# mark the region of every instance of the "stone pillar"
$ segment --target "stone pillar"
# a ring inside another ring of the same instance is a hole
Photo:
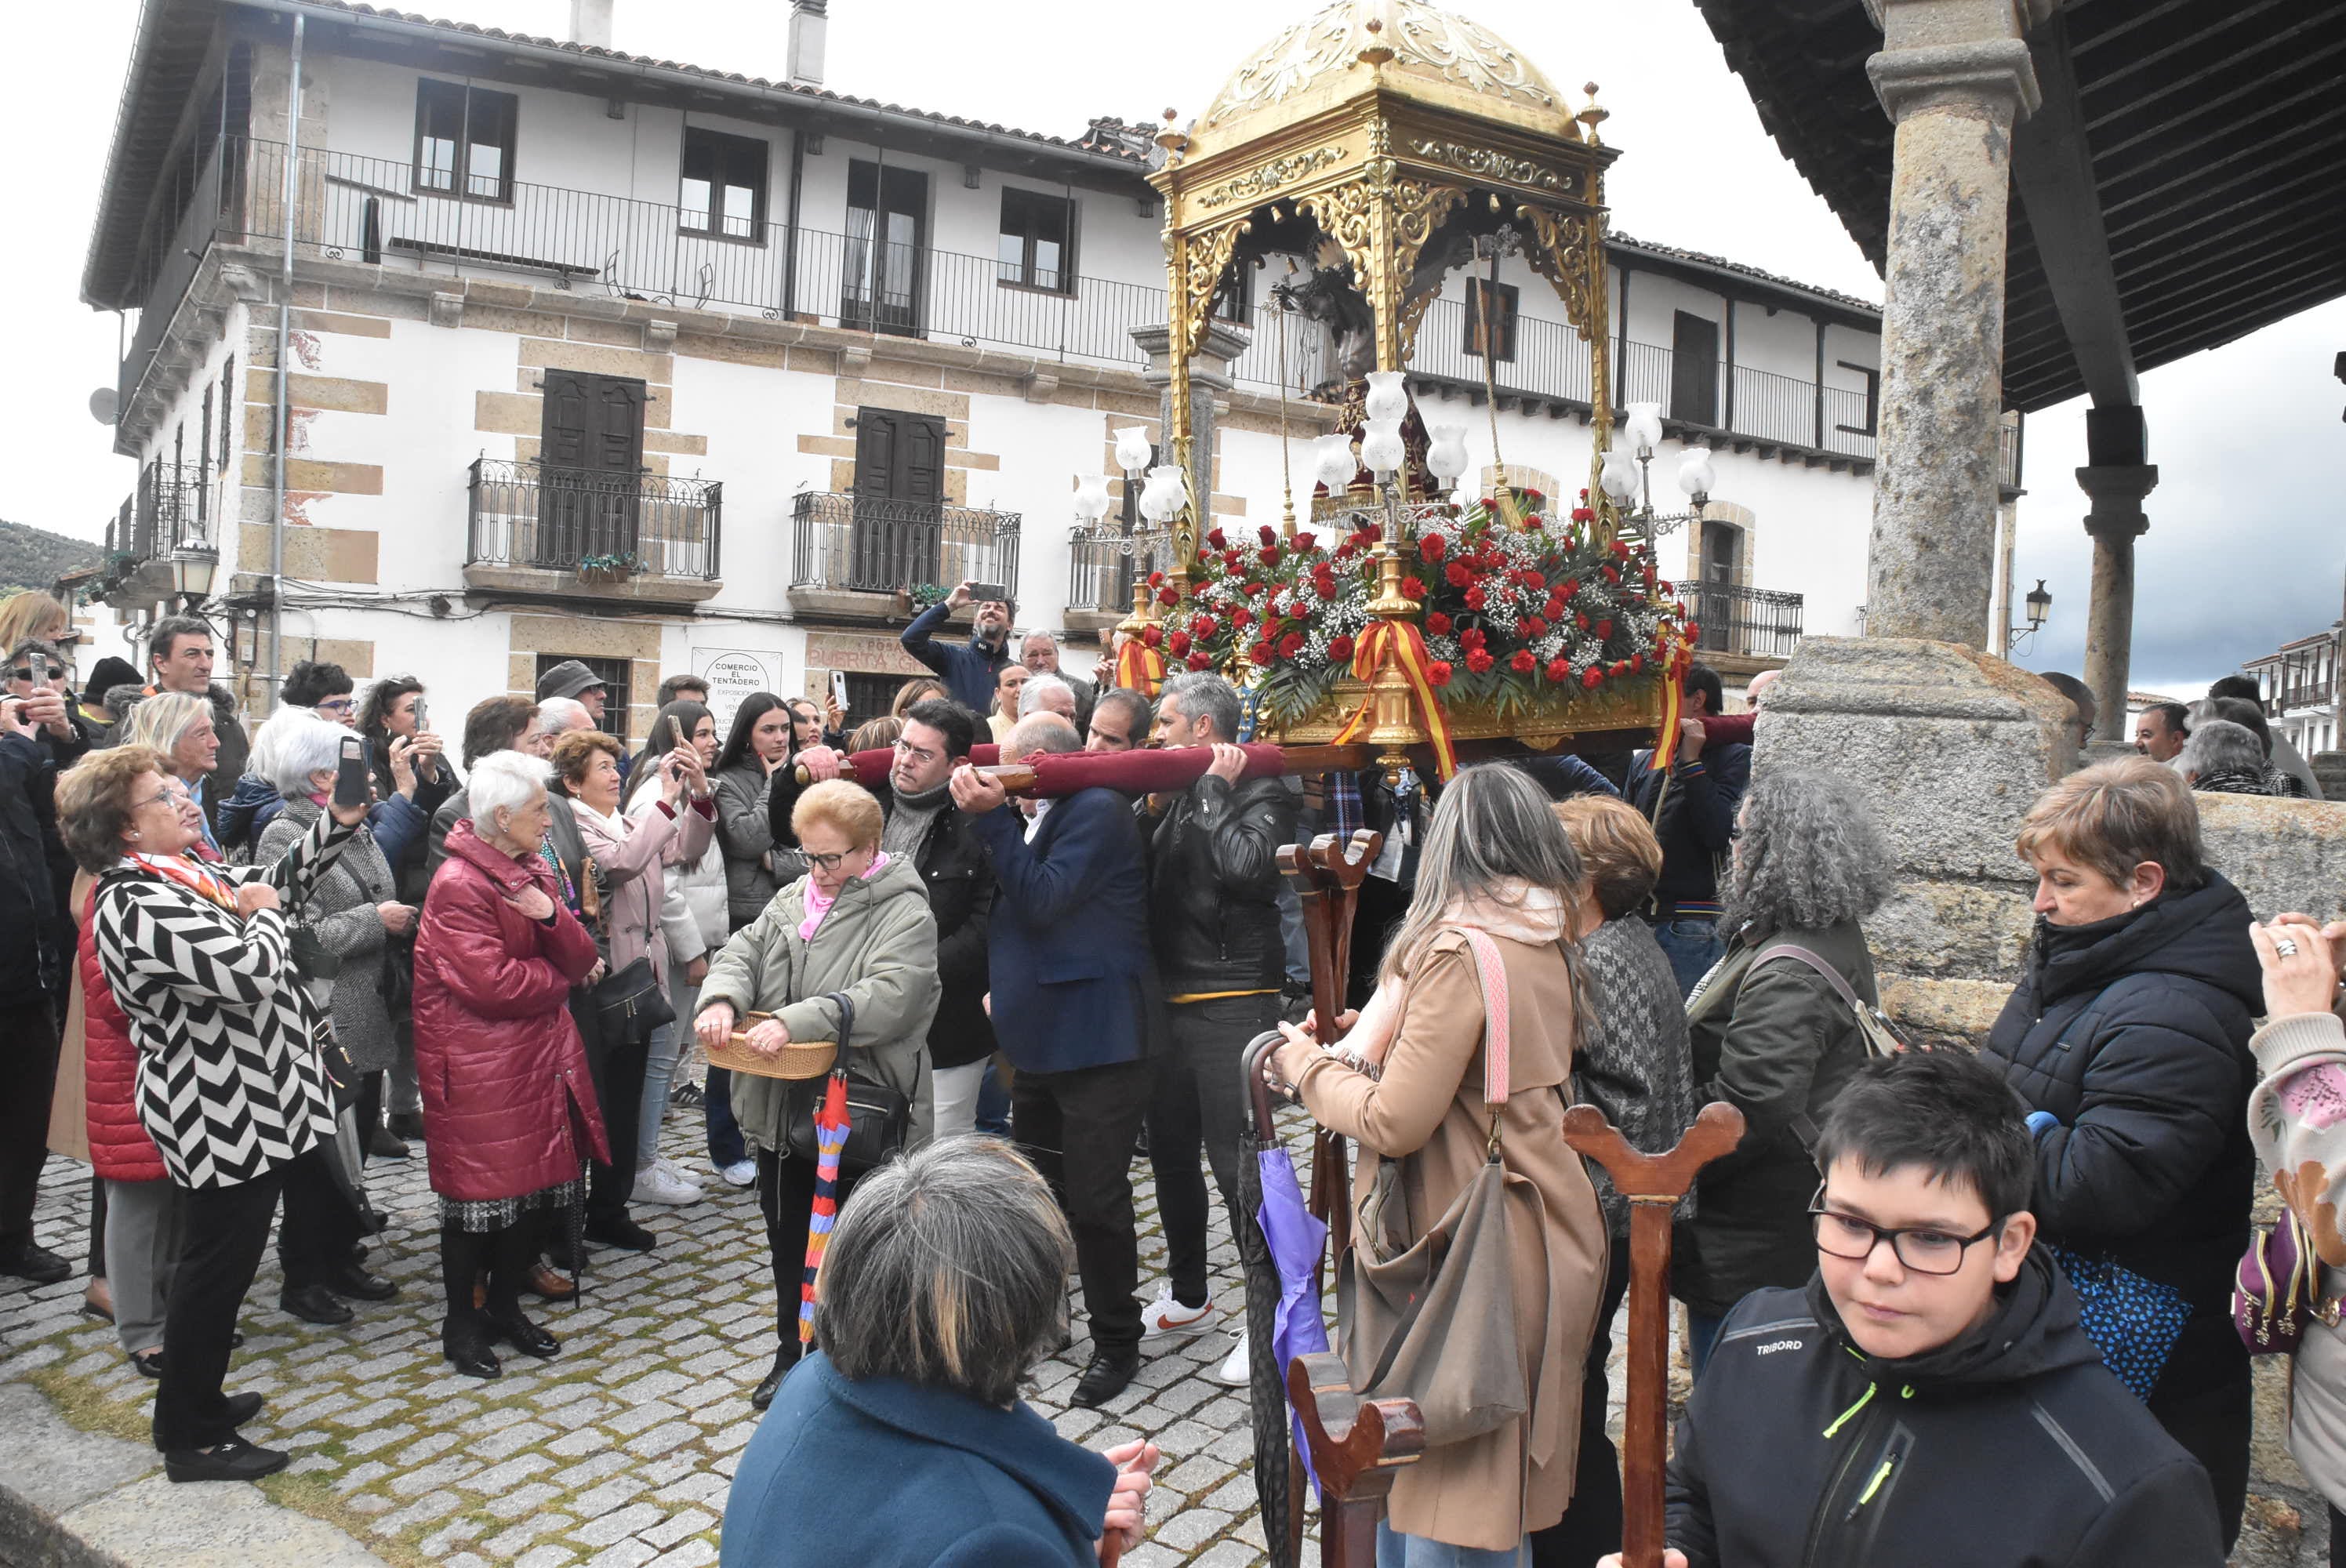
[[[2141,503],[2158,480],[2155,464],[2090,465],[2075,470],[2077,481],[2092,504],[2085,525],[2096,543],[2083,677],[2098,708],[2094,740],[2119,743],[2128,742],[2127,697],[2135,580],[2134,541],[2148,529]]]
[[[1188,477],[1199,539],[1211,528],[1217,402],[1227,397],[1234,384],[1230,363],[1251,343],[1250,332],[1216,319],[1209,323],[1189,365],[1191,467]],[[1144,382],[1160,392],[1159,432],[1172,430],[1170,328],[1167,324],[1132,329],[1131,337],[1148,357],[1148,364],[1142,373]]]
[[[2023,28],[2050,11],[2054,0],[1867,0],[1884,34],[1884,48],[1868,61],[1868,74],[1896,127],[1886,257],[1878,460],[1869,560],[1868,635],[1987,645],[1995,551],[2005,261],[2013,125],[2040,101]]]

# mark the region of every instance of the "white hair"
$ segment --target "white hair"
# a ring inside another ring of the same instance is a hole
[[[274,765],[278,746],[296,727],[308,720],[322,721],[314,708],[287,704],[280,706],[254,732],[246,766],[246,774],[274,781],[276,777]]]
[[[120,744],[148,746],[171,759],[189,732],[200,722],[213,719],[215,709],[208,697],[166,690],[143,699],[132,713]]]
[[[1021,649],[1038,639],[1049,644],[1056,649],[1059,647],[1056,636],[1050,630],[1038,627],[1027,630],[1021,638]]]
[[[2244,726],[2221,719],[2209,719],[2193,728],[2176,763],[2188,779],[2223,772],[2261,773],[2268,764],[2265,750],[2255,733]]]
[[[541,700],[536,708],[536,722],[542,731],[557,736],[579,726],[577,720],[585,719],[584,728],[594,728],[593,717],[584,705],[573,697],[555,697]]]
[[[528,805],[535,797],[546,791],[553,777],[552,763],[518,751],[505,750],[489,754],[476,760],[467,779],[466,795],[472,819],[477,829],[495,829],[498,810],[515,812]]]
[[[312,792],[311,774],[320,769],[333,770],[339,766],[342,739],[357,738],[353,731],[306,710],[299,710],[280,728],[280,716],[273,716],[263,729],[279,729],[269,750],[267,769],[253,769],[250,771],[262,773],[281,797],[290,799],[307,796]]]
[[[1046,673],[1031,676],[1022,687],[1018,702],[1018,717],[1023,718],[1040,711],[1057,711],[1044,708],[1042,699],[1046,694],[1055,691],[1066,694],[1070,714],[1076,709],[1076,699],[1072,687],[1061,677]]]

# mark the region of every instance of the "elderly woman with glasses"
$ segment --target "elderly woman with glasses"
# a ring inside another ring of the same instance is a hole
[[[1065,1280],[1074,1251],[1066,1223],[1042,1176],[996,1139],[946,1139],[872,1172],[843,1208],[827,1251],[813,1329],[816,1346],[744,1451],[726,1507],[720,1563],[739,1568],[807,1568],[843,1563],[864,1568],[928,1568],[943,1563],[1093,1568],[1111,1541],[1120,1552],[1138,1543],[1156,1447],[1140,1440],[1095,1454],[1059,1436],[1049,1420],[1018,1399],[1019,1384],[1065,1333]]]
[[[280,860],[266,868],[229,868],[195,857],[203,829],[189,789],[165,771],[169,760],[151,748],[131,746],[95,754],[60,778],[56,798],[64,840],[82,868],[99,877],[93,934],[101,969],[138,1049],[138,1115],[182,1193],[184,1242],[166,1312],[162,1374],[153,1416],[154,1439],[173,1481],[253,1479],[282,1468],[290,1456],[248,1444],[236,1431],[259,1410],[260,1395],[226,1396],[221,1390],[238,1310],[253,1278],[280,1190],[289,1210],[289,1238],[326,1229],[299,1221],[306,1208],[336,1201],[327,1142],[335,1131],[316,1041],[323,1021],[293,968],[282,897],[300,903],[340,858],[363,816],[363,807],[329,806]],[[347,1246],[338,1259],[301,1259],[321,1270],[349,1263]]]
[[[185,693],[163,691],[141,700],[122,730],[120,745],[148,748],[161,755],[165,769],[184,785],[201,809],[221,750],[214,718],[215,710],[209,699]],[[225,857],[208,820],[195,854],[216,861]]]

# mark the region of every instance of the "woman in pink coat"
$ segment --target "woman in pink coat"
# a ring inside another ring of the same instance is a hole
[[[432,1187],[439,1195],[445,1312],[443,1349],[458,1372],[484,1379],[499,1375],[493,1339],[538,1359],[557,1354],[559,1342],[523,1314],[518,1298],[553,1221],[583,1201],[585,1164],[608,1152],[603,1121],[567,1001],[600,965],[595,940],[569,911],[554,867],[542,852],[549,815],[547,763],[508,750],[480,759],[467,781],[472,817],[452,828],[418,927],[413,1017]],[[484,1268],[489,1279],[486,1309],[474,1307],[474,1284]]]

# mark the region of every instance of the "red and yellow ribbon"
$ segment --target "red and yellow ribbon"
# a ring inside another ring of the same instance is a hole
[[[1372,684],[1387,664],[1397,664],[1417,699],[1421,720],[1434,750],[1438,778],[1447,781],[1456,771],[1455,753],[1447,721],[1430,676],[1431,657],[1417,624],[1378,619],[1364,631],[1356,644],[1352,670],[1354,677]],[[1373,688],[1337,736],[1335,744],[1350,744],[1368,721],[1374,704]]]
[[[1163,656],[1158,649],[1148,646],[1137,637],[1127,637],[1117,652],[1115,685],[1138,691],[1153,699],[1158,693],[1164,677],[1166,667]]]
[[[1666,771],[1671,767],[1678,745],[1683,697],[1682,682],[1691,657],[1687,646],[1673,630],[1666,630],[1660,662],[1664,686],[1662,716],[1649,766],[1650,771]]]

